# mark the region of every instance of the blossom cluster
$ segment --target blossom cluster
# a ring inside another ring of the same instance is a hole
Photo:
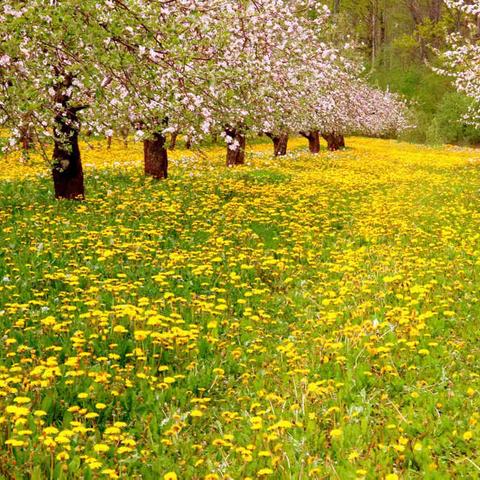
[[[450,35],[450,48],[445,54],[445,66],[441,71],[452,77],[455,85],[458,91],[465,93],[472,101],[467,120],[475,125],[480,126],[480,51],[479,32],[480,0],[467,1],[461,0],[448,0],[447,5],[452,8],[458,9],[462,14],[466,15],[469,22],[469,26],[470,34],[465,36],[458,33]]]

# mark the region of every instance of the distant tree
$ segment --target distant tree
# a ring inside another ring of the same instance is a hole
[[[274,154],[279,155],[285,153],[289,133],[298,131],[306,112],[304,108],[316,94],[315,89],[321,89],[322,77],[329,77],[334,62],[328,53],[333,48],[322,41],[330,12],[322,3],[315,0],[291,1],[283,0],[230,1],[228,8],[222,8],[217,25],[224,33],[223,41],[216,45],[215,67],[204,75],[210,79],[211,87],[204,101],[213,113],[212,131],[220,131],[228,144],[227,165],[243,164],[245,160],[245,145],[247,131],[256,134],[267,133],[274,143]]]
[[[452,77],[457,90],[467,95],[472,101],[468,116],[470,121],[474,124],[480,127],[480,37],[479,33],[480,17],[480,0],[446,0],[447,5],[451,8],[455,9],[467,16],[468,27],[464,34],[452,34],[449,38],[449,45],[450,49],[444,54],[445,67],[439,71]]]

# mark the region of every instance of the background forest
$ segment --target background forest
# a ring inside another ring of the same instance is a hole
[[[417,129],[404,133],[404,140],[436,144],[451,143],[475,145],[480,143],[480,131],[460,120],[468,108],[469,100],[462,94],[455,91],[448,78],[435,74],[432,68],[438,61],[438,51],[443,51],[447,47],[445,43],[449,33],[463,31],[466,27],[466,18],[461,12],[449,9],[442,0],[333,0],[330,6],[335,13],[340,29],[346,36],[351,35],[360,44],[368,66],[366,71],[373,84],[402,94],[414,102]]]

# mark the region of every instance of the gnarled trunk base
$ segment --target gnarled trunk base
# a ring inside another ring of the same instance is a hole
[[[20,129],[21,137],[22,150],[25,151],[31,150],[33,148],[33,144],[34,142],[32,129],[27,125],[23,125],[18,129]]]
[[[128,148],[128,142],[129,128],[125,126],[120,129],[120,134],[123,140],[124,147],[127,148]]]
[[[288,134],[286,134],[274,135],[270,133],[266,133],[267,136],[272,139],[274,146],[274,156],[285,156],[287,153],[288,140],[289,138]]]
[[[175,131],[171,133],[169,148],[169,150],[173,151],[176,147],[176,143],[179,131]]]
[[[316,154],[320,152],[320,135],[318,130],[311,130],[313,131],[305,132],[300,132],[301,135],[308,139],[309,145],[309,149],[310,153]]]
[[[345,148],[345,140],[343,135],[332,133],[323,133],[322,136],[327,142],[327,144],[328,150],[333,151],[337,151],[341,149]]]
[[[168,155],[165,146],[165,138],[162,134],[156,133],[148,140],[144,140],[144,169],[145,175],[150,176],[156,179],[160,179],[167,178],[168,174]]]

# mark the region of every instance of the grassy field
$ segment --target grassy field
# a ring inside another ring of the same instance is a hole
[[[244,168],[225,169],[222,148],[212,148],[197,156],[186,150],[173,151],[169,181],[152,182],[141,176],[141,146],[83,146],[88,198],[86,202],[55,202],[46,164],[35,158],[23,165],[15,157],[0,158],[0,475],[2,479],[266,479],[430,479],[480,478],[480,151],[448,147],[436,149],[380,140],[350,139],[348,151],[317,156],[308,155],[304,140],[291,141],[292,154],[282,160],[271,158],[271,144],[255,145]]]

